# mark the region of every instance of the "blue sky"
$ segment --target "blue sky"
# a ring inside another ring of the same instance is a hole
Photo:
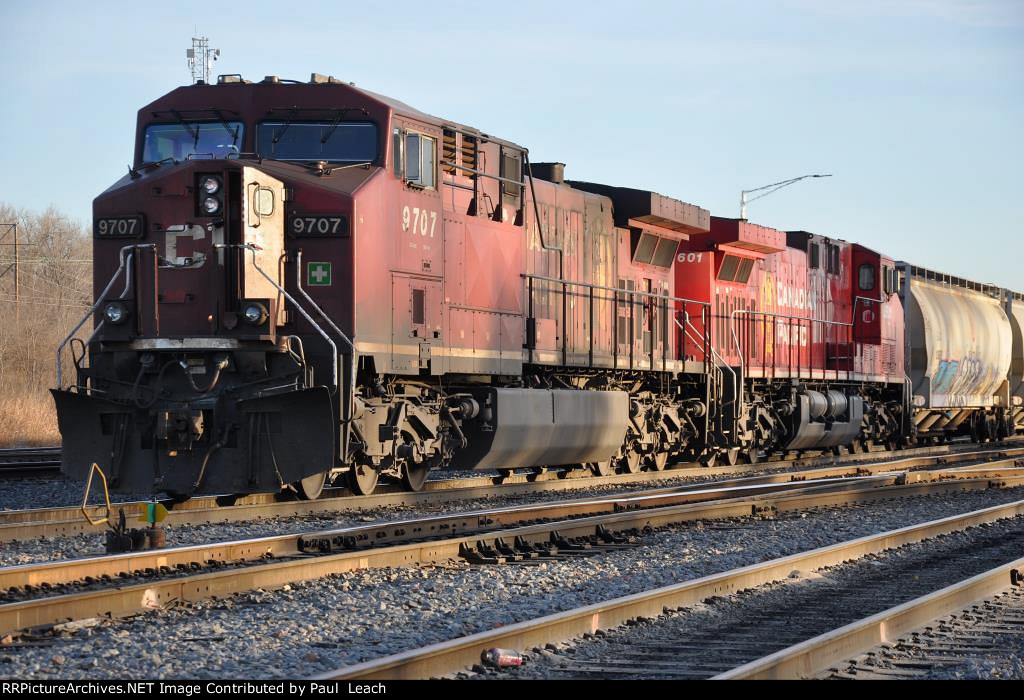
[[[16,2],[0,2],[0,97],[0,202],[39,209],[52,204],[86,223],[92,198],[121,175],[130,159],[137,108],[189,79],[184,53],[197,29],[223,52],[214,72],[307,79],[311,72],[329,73],[529,147],[533,161],[564,160],[568,177],[651,189],[709,208],[714,215],[737,216],[739,191],[810,172],[835,173],[833,178],[802,182],[749,205],[750,220],[784,229],[805,229],[856,241],[924,266],[1024,290],[1024,227],[1020,210],[1024,153],[1024,1],[818,0],[671,2],[389,2],[212,3]]]

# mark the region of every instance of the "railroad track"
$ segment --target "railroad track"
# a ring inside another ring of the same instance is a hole
[[[1024,557],[1001,562],[993,568],[813,638],[748,663],[721,675],[720,679],[790,679],[819,677],[835,679],[898,679],[923,678],[941,670],[964,665],[978,656],[1013,657],[1012,645],[1007,649],[1008,640],[1020,645],[1024,635]]]
[[[769,483],[713,488],[692,486],[623,496],[572,500],[381,523],[329,531],[142,552],[123,555],[0,568],[0,590],[8,591],[0,605],[0,634],[75,619],[129,614],[174,603],[186,603],[258,589],[269,589],[352,570],[444,562],[461,559],[480,564],[514,563],[527,565],[548,559],[581,556],[630,545],[629,537],[690,521],[765,515],[910,496],[1024,485],[1024,470],[1006,466],[990,465],[972,470],[952,469],[915,473],[887,472],[845,479]]]
[[[40,447],[31,448],[0,449],[0,478],[48,477],[59,474],[61,463],[61,447]]]
[[[937,601],[917,601],[905,610],[887,611],[884,619],[890,623],[914,612],[919,620],[935,615],[927,624],[826,672],[824,677],[830,679],[906,679],[927,678],[939,674],[945,677],[969,677],[973,674],[967,663],[979,660],[988,664],[1004,664],[1011,667],[1019,660],[1022,637],[1021,625],[1024,620],[1024,591],[1018,583],[1024,561],[1019,561],[995,568],[988,576],[975,578],[991,580],[991,586],[983,580],[962,583],[945,592],[945,596],[957,595],[961,599],[944,607],[948,609],[961,604],[964,597],[978,600],[972,605],[942,618],[931,605]],[[1003,591],[985,600],[985,590],[972,590],[974,586]],[[886,633],[877,635],[878,639],[892,639],[892,626],[887,626]],[[899,628],[904,629],[914,622],[905,625],[901,620]],[[1019,670],[1013,668],[1014,677],[1019,678]],[[1000,677],[997,669],[990,677]]]
[[[1024,568],[1024,560],[1016,560],[1024,534],[1024,501],[1019,501],[845,542],[468,636],[355,665],[317,676],[315,680],[421,678],[451,675],[479,665],[482,652],[493,647],[534,652],[523,671],[538,663],[554,677],[782,677],[787,674],[764,669],[762,656],[775,651],[780,658],[799,648],[804,658],[815,653],[800,645],[781,651],[793,631],[805,639],[815,636],[815,625],[831,630],[833,619],[886,608],[895,598],[906,609],[902,601],[998,564],[997,573],[976,576],[973,580],[996,581],[986,589],[983,584],[969,593],[933,593],[961,606],[977,597],[1008,586],[1009,568]],[[668,623],[685,619],[684,608],[771,583],[775,588],[772,610],[764,607],[762,599],[726,618],[720,628],[689,630],[690,637]],[[846,580],[848,568],[837,569],[834,584],[843,585],[849,595],[837,595],[835,589],[809,579],[802,589],[783,585],[797,572],[812,572],[844,565],[861,569],[861,577]],[[596,653],[567,658],[538,650],[574,638],[580,645],[601,644]],[[877,566],[869,559],[894,549],[931,540],[910,556],[899,550],[895,567]],[[905,619],[910,630],[935,617],[935,607]],[[856,646],[838,639],[839,661],[859,652]],[[816,605],[807,607],[808,598],[817,594]],[[878,642],[868,635],[865,650]],[[620,635],[631,644],[615,645]],[[517,677],[519,670],[507,670],[508,677]],[[890,610],[887,620],[896,619]]]
[[[1008,467],[1008,460],[1024,458],[1024,447],[1004,446],[979,450],[945,446],[874,455],[863,454],[809,458],[777,463],[708,469],[700,466],[681,465],[665,471],[595,477],[559,478],[558,472],[536,476],[514,475],[509,478],[475,477],[427,482],[423,492],[411,493],[395,489],[367,496],[354,496],[345,490],[333,489],[315,501],[282,500],[276,494],[258,494],[231,501],[235,504],[226,506],[224,497],[199,497],[173,506],[165,523],[171,525],[188,525],[250,521],[255,519],[357,511],[399,506],[421,507],[491,497],[563,492],[598,485],[651,484],[669,479],[694,478],[772,470],[770,474],[718,482],[718,486],[764,484],[804,479],[846,476],[891,470],[908,471],[990,461]],[[0,511],[0,542],[8,542],[102,532],[105,525],[92,525],[84,519],[78,505],[53,508]],[[142,502],[114,503],[114,510],[134,511],[143,506]],[[103,514],[103,508],[93,506],[90,513],[95,518]],[[802,471],[785,471],[801,467],[807,467]]]

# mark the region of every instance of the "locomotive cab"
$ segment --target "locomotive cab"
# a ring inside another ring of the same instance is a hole
[[[353,100],[326,108],[308,97],[314,85],[285,86],[270,78],[258,87],[223,78],[218,86],[198,85],[176,90],[140,111],[133,168],[94,202],[94,331],[84,343],[74,340],[73,379],[65,387],[61,348],[58,352],[58,387],[53,391],[64,444],[64,472],[83,479],[94,461],[105,470],[115,490],[188,496],[194,493],[242,493],[292,488],[306,496],[317,496],[345,446],[340,424],[351,412],[351,365],[352,245],[356,190],[385,169],[387,109]],[[283,107],[282,89],[304,88],[307,108]],[[339,85],[334,97],[353,97]]]
[[[896,267],[892,260],[855,243],[852,247],[853,287],[853,304],[854,340],[859,343],[878,345],[883,344],[883,308],[898,290],[898,277]]]
[[[279,489],[289,483],[315,491],[334,462],[336,398],[310,362],[317,349],[307,350],[285,308],[285,228],[286,189],[283,180],[239,159],[188,159],[131,174],[95,201],[96,315],[86,363],[81,350],[75,360],[75,384],[54,391],[65,448],[65,472],[83,478],[94,461],[102,466],[116,489],[184,495],[199,491],[224,493]],[[297,439],[305,426],[315,426],[310,438]]]

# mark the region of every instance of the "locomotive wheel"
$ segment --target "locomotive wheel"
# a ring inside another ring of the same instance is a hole
[[[734,466],[738,464],[740,452],[739,448],[730,448],[723,453],[724,460],[728,466]]]
[[[546,473],[547,469],[548,468],[540,466],[538,467],[532,467],[528,469],[526,475],[527,481],[531,482],[535,482]]]
[[[760,451],[756,448],[750,448],[745,451],[744,455],[746,463],[751,464],[756,464],[760,462],[761,458]]]
[[[716,466],[718,461],[718,452],[711,452],[699,458],[699,462],[705,467],[712,468]]]
[[[351,489],[358,495],[370,495],[375,490],[379,477],[379,473],[372,464],[357,464],[349,471],[349,481]]]
[[[651,469],[655,471],[663,471],[667,466],[669,455],[667,451],[659,451],[650,456],[649,455],[647,462]]]
[[[631,449],[620,460],[618,465],[621,472],[631,474],[635,474],[640,471],[641,463],[641,455],[637,452]]]
[[[428,473],[430,470],[430,464],[428,460],[423,460],[419,462],[414,462],[410,460],[406,460],[402,468],[402,484],[407,491],[417,492],[421,491],[427,479]]]
[[[321,494],[327,481],[328,470],[320,473],[311,475],[295,483],[297,493],[300,499],[305,500],[316,500]]]
[[[609,476],[614,474],[615,470],[611,459],[600,462],[594,462],[589,464],[590,469],[595,476]]]

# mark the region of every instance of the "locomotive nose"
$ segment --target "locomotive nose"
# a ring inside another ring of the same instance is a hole
[[[301,340],[278,333],[287,320],[284,307],[284,182],[238,160],[195,160],[170,166],[128,185],[133,210],[145,210],[143,225],[111,216],[97,231],[96,260],[121,259],[121,267],[108,270],[110,297],[100,299],[95,342],[90,344],[90,385],[53,391],[63,440],[64,470],[72,478],[83,478],[93,461],[103,466],[115,490],[176,494],[275,491],[334,466],[334,413],[328,388],[314,385]],[[124,208],[126,199],[98,202],[96,210]],[[122,230],[136,235],[135,240],[116,239]]]

